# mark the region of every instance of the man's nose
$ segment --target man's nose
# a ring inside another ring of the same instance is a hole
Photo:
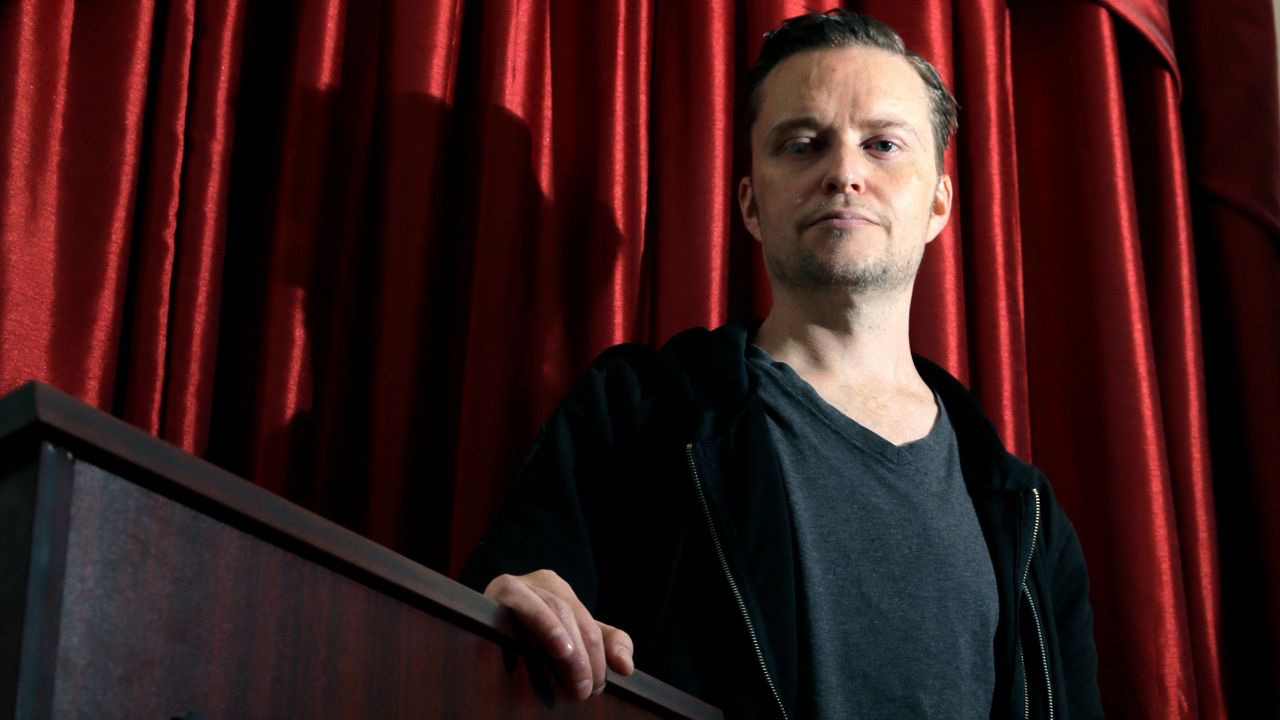
[[[862,193],[866,186],[867,159],[858,145],[851,143],[841,143],[829,153],[830,162],[823,180],[824,191],[828,194]]]

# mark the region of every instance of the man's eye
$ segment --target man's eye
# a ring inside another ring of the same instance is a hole
[[[807,153],[813,148],[813,142],[812,138],[795,138],[785,142],[781,147],[783,153],[794,154]]]
[[[900,149],[900,147],[896,141],[884,139],[879,140],[874,140],[868,144],[868,148],[874,151],[884,153],[891,153]]]

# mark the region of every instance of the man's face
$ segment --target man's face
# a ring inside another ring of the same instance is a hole
[[[891,290],[911,286],[926,244],[939,234],[949,217],[952,192],[950,179],[937,173],[925,84],[904,58],[878,48],[850,47],[803,51],[779,63],[762,82],[760,114],[751,130],[752,160],[751,175],[740,180],[739,201],[746,227],[761,243],[772,283],[800,289],[845,288],[862,292]]]

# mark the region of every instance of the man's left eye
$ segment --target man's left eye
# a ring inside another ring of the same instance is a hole
[[[884,153],[890,153],[899,149],[900,147],[896,141],[884,139],[876,140],[869,143],[868,146],[871,150]]]

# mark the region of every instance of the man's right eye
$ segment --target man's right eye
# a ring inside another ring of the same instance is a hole
[[[806,137],[794,138],[783,143],[781,147],[781,151],[786,154],[799,154],[809,152],[812,148],[814,139]]]

